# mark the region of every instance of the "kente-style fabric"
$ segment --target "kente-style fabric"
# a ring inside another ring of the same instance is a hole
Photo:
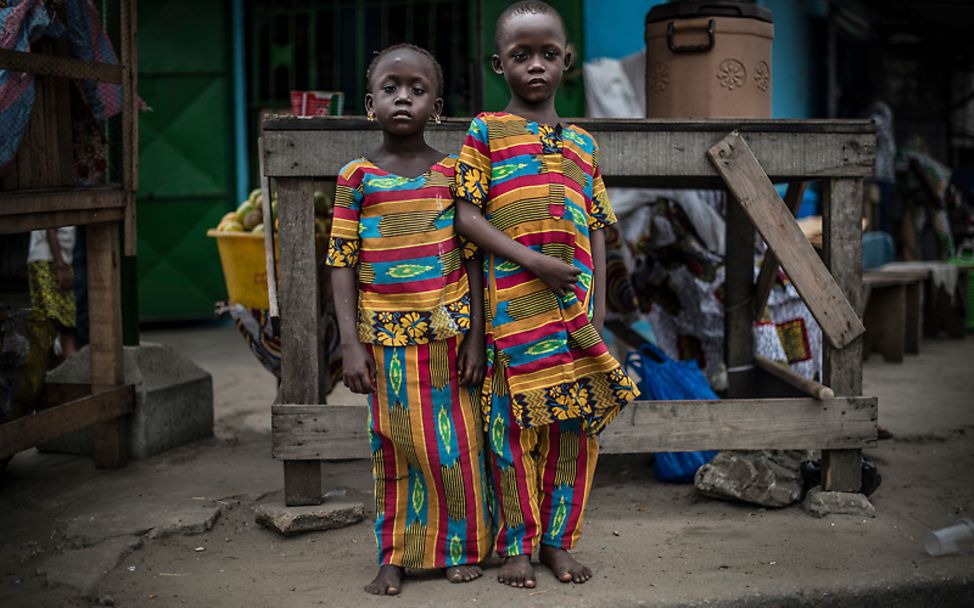
[[[512,404],[501,369],[494,377],[492,390],[485,391],[492,402],[487,437],[493,488],[492,499],[497,553],[502,556],[530,555],[542,544],[568,550],[574,548],[580,536],[584,512],[597,463],[599,447],[598,436],[585,432],[581,418],[558,421],[541,427],[522,428],[514,421]]]
[[[377,392],[369,396],[370,413],[369,426],[375,494],[375,531],[379,565],[391,564],[409,568],[440,568],[481,562],[489,556],[492,548],[482,443],[483,435],[477,402],[478,390],[459,385],[456,364],[459,345],[463,338],[459,336],[424,344],[392,347],[369,344],[376,364]]]
[[[53,261],[33,261],[28,264],[28,275],[30,299],[33,312],[38,318],[45,318],[50,320],[58,331],[72,333],[76,323],[76,311],[73,291],[61,289],[56,266]]]
[[[593,265],[589,234],[615,222],[598,165],[598,145],[586,131],[574,125],[546,126],[509,113],[482,113],[472,120],[457,162],[454,188],[456,196],[478,206],[492,225],[519,243],[574,265],[582,271],[577,284],[565,297],[559,297],[531,273],[511,261],[493,255],[485,258],[487,316],[488,371],[484,386],[490,386],[495,369],[506,369],[506,379],[511,395],[514,421],[523,429],[579,418],[588,431],[597,435],[624,405],[639,395],[637,389],[613,357],[591,323],[594,305],[591,295]],[[482,391],[482,405],[488,420],[491,403],[489,390]]]
[[[353,160],[341,170],[337,182],[333,219],[326,262],[328,266],[357,268],[359,290],[357,331],[360,342],[392,346],[421,344],[462,334],[469,328],[469,287],[463,264],[463,252],[454,230],[454,207],[451,186],[454,176],[455,156],[447,156],[421,175],[413,178],[396,175],[383,170],[364,158]]]

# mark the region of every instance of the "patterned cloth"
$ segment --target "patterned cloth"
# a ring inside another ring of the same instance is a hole
[[[32,261],[28,265],[29,290],[32,310],[37,317],[51,320],[58,331],[64,333],[73,331],[75,325],[75,303],[72,290],[62,290],[58,278],[56,267],[54,261]]]
[[[331,235],[325,264],[335,267],[357,267],[359,286],[358,331],[361,342],[393,346],[423,344],[464,333],[469,326],[469,286],[462,263],[463,253],[454,231],[454,206],[450,186],[453,180],[455,156],[447,156],[419,177],[409,178],[386,172],[364,158],[353,160],[342,169],[338,178]]]
[[[494,376],[493,391],[485,391],[492,402],[488,431],[493,486],[497,489],[492,497],[495,526],[496,550],[500,556],[532,555],[539,543],[567,550],[573,549],[580,536],[584,510],[597,464],[599,445],[598,436],[586,433],[579,418],[560,421],[542,427],[522,428],[515,422],[513,405],[505,383],[502,369]]]
[[[481,423],[476,405],[476,391],[459,385],[456,367],[460,336],[419,345],[393,347],[370,345],[377,369],[377,392],[370,396],[370,433],[373,475],[375,483],[375,530],[379,565],[392,564],[404,567],[429,569],[482,562],[490,554],[491,546],[488,518],[485,463],[483,459]]]
[[[455,195],[478,206],[494,226],[519,243],[577,266],[582,271],[574,290],[560,298],[533,275],[513,262],[492,255],[486,260],[488,371],[484,386],[489,386],[496,367],[505,370],[513,408],[513,418],[523,429],[581,417],[585,428],[597,435],[625,404],[637,397],[638,391],[611,355],[591,322],[594,306],[590,290],[593,273],[589,234],[616,222],[599,169],[597,143],[586,131],[573,125],[551,127],[507,113],[481,113],[471,123],[457,164]],[[482,391],[482,405],[488,420],[491,406],[489,391]]]

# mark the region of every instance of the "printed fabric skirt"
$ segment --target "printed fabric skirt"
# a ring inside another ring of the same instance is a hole
[[[57,330],[62,333],[72,333],[76,325],[76,308],[72,289],[62,290],[59,283],[56,266],[53,261],[35,261],[28,264],[28,274],[31,305],[35,315],[51,320]]]
[[[458,350],[462,335],[426,344],[395,347],[371,345],[377,372],[377,392],[370,396],[370,435],[375,493],[375,530],[379,566],[388,564],[417,569],[441,568],[481,562],[489,556],[492,548],[479,402],[479,390],[460,386],[456,369]]]

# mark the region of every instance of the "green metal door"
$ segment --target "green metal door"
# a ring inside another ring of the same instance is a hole
[[[233,205],[231,193],[233,188],[230,31],[229,6],[226,2],[202,2],[186,0],[140,0],[138,13],[139,95],[152,110],[141,114],[139,127],[140,181],[137,201],[138,235],[139,318],[144,320],[213,318],[213,303],[227,297],[215,244],[205,234]]]

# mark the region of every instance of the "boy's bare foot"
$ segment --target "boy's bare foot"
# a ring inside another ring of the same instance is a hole
[[[365,588],[367,592],[378,595],[399,595],[401,588],[401,582],[403,574],[403,569],[398,566],[388,564],[380,567],[378,574]]]
[[[530,560],[530,556],[522,555],[505,558],[504,562],[498,574],[498,580],[500,583],[519,588],[534,588],[536,585],[535,573]]]
[[[452,583],[460,583],[469,582],[482,576],[482,569],[476,565],[461,565],[445,569],[445,577]]]
[[[577,561],[565,550],[545,545],[540,547],[539,560],[550,568],[552,572],[559,581],[567,583],[572,582],[580,584],[585,582],[592,577],[592,571],[587,567]]]

